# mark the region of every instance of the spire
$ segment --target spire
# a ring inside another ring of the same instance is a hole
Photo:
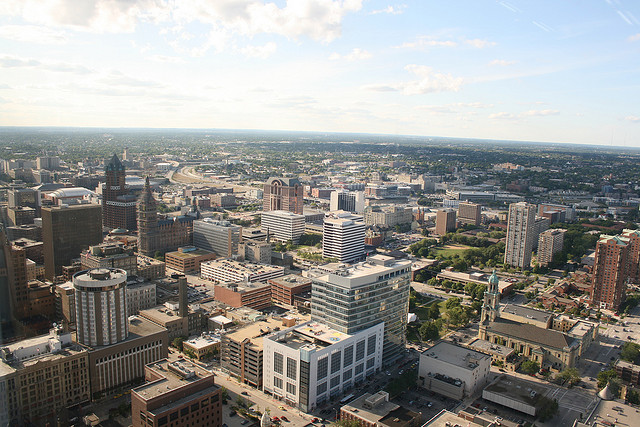
[[[499,279],[496,273],[496,270],[494,269],[488,281],[489,285],[488,290],[489,292],[494,293],[498,292],[499,288],[498,286],[499,284]]]
[[[123,171],[125,170],[124,166],[119,159],[117,155],[117,154],[114,153],[111,159],[107,165],[105,166],[105,170],[108,171]]]

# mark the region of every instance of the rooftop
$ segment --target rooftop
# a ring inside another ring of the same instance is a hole
[[[204,348],[214,344],[220,343],[220,336],[205,334],[201,334],[203,335],[188,340],[186,343],[195,348],[198,349]]]
[[[527,405],[535,406],[537,401],[537,397],[545,395],[547,389],[533,382],[524,380],[511,376],[501,375],[485,388],[486,391],[506,396],[509,399],[518,401]]]
[[[260,351],[263,347],[262,339],[254,339],[257,338],[262,337],[272,332],[279,330],[283,328],[283,321],[280,319],[269,317],[264,320],[256,321],[238,329],[228,332],[225,337],[239,343],[245,339],[251,340],[254,346]],[[299,321],[309,321],[309,316],[298,315]]]
[[[177,315],[173,314],[172,310],[168,309],[164,305],[160,305],[148,309],[140,310],[140,315],[151,318],[160,323],[166,323],[182,319]]]
[[[352,336],[333,329],[325,324],[317,322],[308,322],[294,327],[279,334],[275,334],[267,338],[294,349],[298,349],[304,347],[310,348],[319,347],[326,347],[340,342]]]
[[[492,343],[488,341],[480,339],[476,339],[466,345],[481,352],[502,357],[507,357],[511,354],[516,350],[506,346]]]
[[[246,262],[242,262],[228,259],[220,259],[218,260],[213,260],[202,263],[202,266],[210,266],[214,268],[226,269],[232,271],[240,273],[244,273],[257,274],[280,270],[284,268],[283,267],[260,264],[255,264]]]
[[[516,315],[524,319],[530,319],[538,322],[547,323],[550,318],[554,316],[552,313],[545,311],[539,310],[524,306],[512,304],[506,304],[500,306],[500,311]]]
[[[345,265],[341,265],[334,271],[322,276],[317,277],[317,280],[350,287],[372,283],[376,281],[387,279],[400,274],[400,270],[410,271],[412,262],[408,260],[396,260],[395,258],[379,254],[368,257],[366,261],[349,266]]]
[[[180,250],[172,252],[169,252],[165,255],[168,256],[183,258],[192,258],[201,256],[214,255],[214,253],[212,252],[197,248],[197,249],[182,251]]]
[[[341,408],[342,411],[348,412],[373,424],[385,417],[391,412],[401,407],[400,406],[388,401],[388,394],[384,392],[379,392],[375,394],[366,393],[353,400]]]
[[[214,374],[189,361],[182,359],[171,361],[164,359],[148,365],[147,368],[153,370],[155,374],[161,377],[160,379],[147,383],[132,390],[132,392],[137,394],[140,398],[147,401],[203,379],[214,375]],[[187,398],[192,399],[194,394],[189,394]]]
[[[423,427],[450,427],[454,426],[477,427],[493,427],[495,424],[486,425],[482,424],[478,424],[474,422],[466,420],[460,417],[456,414],[445,409],[443,409],[436,415],[424,424]]]
[[[311,284],[311,279],[295,274],[291,274],[274,279],[270,279],[269,282],[277,285],[286,287],[290,288],[298,286],[307,284]]]
[[[499,318],[489,324],[488,329],[501,335],[510,336],[547,347],[551,347],[557,349],[563,349],[572,345],[576,340],[559,331],[539,327],[532,324],[522,323]]]
[[[478,366],[478,361],[489,358],[490,356],[480,352],[453,344],[445,341],[441,341],[430,348],[421,353],[421,358],[425,357],[433,359],[438,359],[445,362],[466,370],[475,370]]]

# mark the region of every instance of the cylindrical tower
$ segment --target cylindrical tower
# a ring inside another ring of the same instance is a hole
[[[127,272],[121,269],[109,268],[100,268],[76,273],[73,277],[73,282],[75,290],[76,308],[77,342],[91,346],[101,346],[113,344],[125,340],[128,335],[128,323],[126,307],[126,286]]]

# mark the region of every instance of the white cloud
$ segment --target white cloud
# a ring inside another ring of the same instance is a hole
[[[250,45],[245,47],[240,50],[245,56],[258,58],[265,59],[272,55],[277,49],[277,44],[273,42],[269,42],[264,45],[260,46]]]
[[[369,13],[373,15],[378,14],[388,14],[397,15],[402,14],[407,7],[407,5],[403,4],[399,5],[393,6],[390,5],[385,8],[377,10],[371,12]]]
[[[437,40],[431,37],[425,36],[419,37],[416,41],[410,42],[406,42],[399,46],[396,46],[396,48],[407,48],[414,49],[418,48],[439,47],[454,47],[458,45],[458,43],[454,41],[450,40]]]
[[[520,114],[521,117],[534,116],[542,116],[557,115],[560,113],[558,110],[546,109],[544,110],[531,110],[524,112]]]
[[[5,25],[0,27],[0,38],[3,38],[19,42],[23,42],[41,44],[64,44],[68,39],[66,32],[57,30],[50,29],[45,27],[32,25]]]
[[[640,117],[634,115],[630,115],[625,117],[625,120],[632,122],[640,122]]]
[[[491,66],[507,66],[512,65],[516,63],[516,61],[511,61],[500,59],[494,59],[496,60],[492,60],[489,64]]]
[[[37,68],[42,70],[67,73],[84,74],[92,73],[93,71],[86,67],[81,65],[62,62],[44,62],[31,58],[23,58],[12,56],[4,56],[0,58],[0,68]]]
[[[480,39],[466,39],[468,40],[464,40],[464,43],[473,47],[481,49],[484,48],[493,46],[497,45],[495,44],[497,43],[486,40]]]
[[[399,91],[406,95],[414,95],[448,91],[458,91],[463,83],[463,79],[459,77],[455,77],[450,74],[438,73],[434,72],[431,67],[412,64],[405,66],[405,70],[417,76],[417,80],[392,84],[383,84],[367,85],[362,88],[366,90],[382,92]]]
[[[329,60],[335,61],[336,60],[344,59],[348,61],[364,60],[368,59],[372,57],[371,53],[365,50],[358,48],[354,48],[351,52],[345,55],[341,55],[335,52],[329,56]]]
[[[490,120],[491,119],[505,119],[509,120],[516,119],[516,117],[514,114],[506,112],[497,112],[499,113],[494,113],[489,115]]]
[[[146,58],[148,59],[148,60],[156,62],[167,63],[183,63],[185,62],[181,57],[163,55],[155,54],[157,55],[152,55]]]
[[[631,36],[629,36],[627,40],[630,42],[640,41],[640,33],[638,33]]]

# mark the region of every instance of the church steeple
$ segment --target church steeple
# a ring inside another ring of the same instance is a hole
[[[494,321],[499,317],[499,301],[500,297],[499,288],[499,279],[494,269],[493,272],[488,281],[488,287],[484,295],[484,303],[482,308],[481,323],[486,323]]]

